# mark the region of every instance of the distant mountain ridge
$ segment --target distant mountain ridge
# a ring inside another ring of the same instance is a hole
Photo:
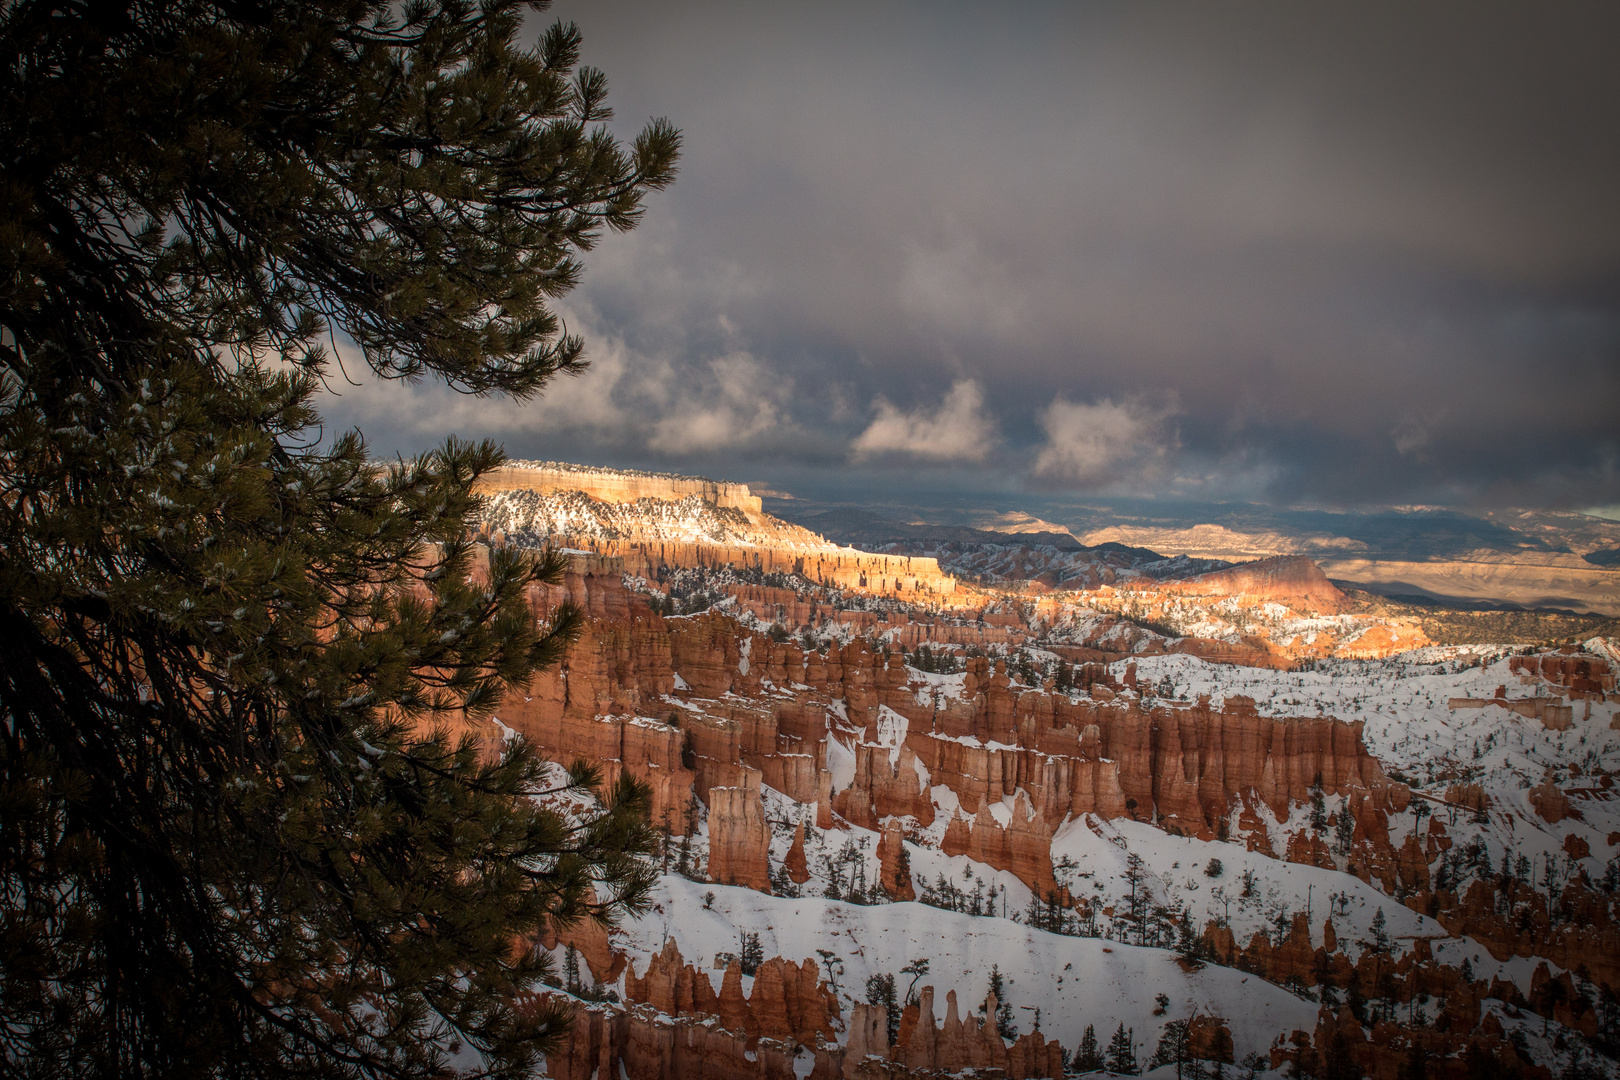
[[[986,508],[885,507],[883,511],[824,504],[801,498],[771,507],[776,513],[850,542],[875,546],[924,543],[1017,544],[1043,545],[1055,552],[1125,550],[1208,561],[1211,568],[1288,555],[1303,555],[1318,563],[1329,577],[1386,597],[1418,597],[1463,607],[1498,606],[1620,614],[1620,523],[1566,511],[1497,511],[1475,514],[1440,508],[1344,512],[1231,504],[1170,505],[1120,499],[1117,507],[1069,504],[1032,493],[1029,503],[1041,514],[992,513]],[[1047,523],[1069,517],[1065,532],[996,532],[949,520],[954,518],[980,522],[1020,518]],[[958,573],[979,573],[965,565],[957,565]],[[909,525],[892,520],[895,515],[910,517]],[[937,524],[920,521],[937,514]]]
[[[958,576],[978,579],[987,583],[1022,583],[1045,588],[1091,588],[1138,576],[1159,579],[1186,577],[1231,566],[1228,561],[1163,555],[1150,549],[1115,543],[1087,545],[1066,531],[1000,532],[966,526],[896,522],[869,511],[847,508],[792,514],[793,520],[834,540],[867,550],[936,558],[942,568]]]

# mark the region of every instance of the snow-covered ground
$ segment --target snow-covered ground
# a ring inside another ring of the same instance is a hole
[[[1385,914],[1386,932],[1402,952],[1415,937],[1429,938],[1436,960],[1456,967],[1469,959],[1478,978],[1507,977],[1527,993],[1536,962],[1522,957],[1499,964],[1478,941],[1451,937],[1438,922],[1415,912],[1388,895],[1350,875],[1312,866],[1285,862],[1246,850],[1243,844],[1172,836],[1146,823],[1120,819],[1104,822],[1089,815],[1066,823],[1053,840],[1053,860],[1067,856],[1079,864],[1069,883],[1075,895],[1092,895],[1094,905],[1123,907],[1130,888],[1124,876],[1130,854],[1140,857],[1155,904],[1186,905],[1198,930],[1212,919],[1227,919],[1240,948],[1258,931],[1276,934],[1280,916],[1286,929],[1292,913],[1308,913],[1313,946],[1323,945],[1324,923],[1331,918],[1339,946],[1353,961],[1371,941],[1373,921],[1380,910]],[[1212,877],[1206,872],[1212,859],[1220,862],[1220,874]],[[1301,828],[1307,825],[1303,814],[1288,827]]]
[[[1477,770],[1480,778],[1540,780],[1545,767],[1620,768],[1620,731],[1609,726],[1620,706],[1613,702],[1576,702],[1574,723],[1567,731],[1550,731],[1540,722],[1491,705],[1483,709],[1449,709],[1452,698],[1489,698],[1503,685],[1510,699],[1536,696],[1537,687],[1523,685],[1507,663],[1513,651],[1501,647],[1455,646],[1426,648],[1379,660],[1323,660],[1310,671],[1286,671],[1213,664],[1183,654],[1136,658],[1139,684],[1154,685],[1167,676],[1181,699],[1209,693],[1215,701],[1234,694],[1253,697],[1261,714],[1279,716],[1331,715],[1344,720],[1361,720],[1369,749],[1384,765],[1420,779],[1450,771]],[[1124,664],[1115,664],[1116,674],[1123,676]],[[1543,684],[1540,693],[1557,692]]]
[[[1491,699],[1502,686],[1510,700],[1556,695],[1558,688],[1537,682],[1526,684],[1508,665],[1514,650],[1501,647],[1430,647],[1380,660],[1328,660],[1302,672],[1211,664],[1190,656],[1158,656],[1136,659],[1138,685],[1155,686],[1168,679],[1177,699],[1192,700],[1207,693],[1216,703],[1233,694],[1251,697],[1262,714],[1281,717],[1326,715],[1363,724],[1363,741],[1387,773],[1438,799],[1457,782],[1479,783],[1493,804],[1485,822],[1441,810],[1448,832],[1460,843],[1479,837],[1497,861],[1504,850],[1528,858],[1539,870],[1548,857],[1564,858],[1566,836],[1584,840],[1592,854],[1580,863],[1595,880],[1616,852],[1607,839],[1620,830],[1620,788],[1612,792],[1586,779],[1595,770],[1620,771],[1620,730],[1614,726],[1620,705],[1612,701],[1574,701],[1571,726],[1561,731],[1497,705],[1450,708],[1451,699]],[[1549,824],[1532,809],[1528,790],[1550,776],[1569,792],[1581,818]],[[1414,826],[1410,813],[1391,817],[1390,834],[1396,838]],[[1123,676],[1124,664],[1115,664],[1115,674]]]
[[[806,828],[805,847],[811,878],[792,895],[771,895],[664,875],[651,912],[614,933],[639,974],[668,938],[720,988],[724,955],[739,952],[741,933],[759,933],[764,956],[814,960],[835,977],[845,1016],[875,974],[893,974],[904,992],[906,965],[927,959],[937,1021],[945,1018],[948,991],[956,991],[959,1014],[978,1011],[994,964],[1000,969],[1020,1032],[1034,1026],[1073,1049],[1088,1023],[1104,1042],[1119,1023],[1134,1031],[1140,1061],[1152,1053],[1164,1023],[1197,1014],[1222,1016],[1231,1026],[1238,1058],[1267,1050],[1281,1033],[1316,1027],[1317,1002],[1238,970],[1211,965],[1189,973],[1168,950],[1037,930],[1022,919],[1032,895],[1012,874],[936,849],[956,796],[918,772],[940,812],[934,829],[908,828],[907,854],[918,890],[944,878],[968,897],[978,892],[994,915],[978,916],[915,903],[853,904],[823,896],[835,877],[843,894],[857,880],[869,889],[879,878],[878,833],[839,821],[837,829]],[[1589,776],[1594,770],[1620,771],[1616,703],[1576,701],[1570,728],[1560,731],[1496,705],[1450,708],[1451,699],[1491,699],[1500,685],[1513,700],[1558,692],[1509,670],[1509,648],[1425,648],[1383,660],[1329,660],[1298,672],[1219,665],[1183,655],[1137,657],[1137,682],[1172,707],[1206,694],[1217,702],[1236,694],[1253,698],[1261,714],[1282,717],[1330,716],[1362,723],[1366,746],[1388,772],[1437,800],[1455,783],[1480,783],[1491,803],[1485,815],[1429,802],[1456,848],[1477,845],[1494,868],[1505,854],[1530,860],[1538,887],[1547,864],[1557,867],[1557,887],[1578,867],[1599,880],[1614,853],[1607,836],[1620,830],[1620,800]],[[1295,913],[1307,913],[1313,945],[1323,944],[1323,923],[1331,918],[1339,947],[1353,959],[1370,944],[1378,911],[1397,952],[1422,937],[1442,964],[1469,965],[1477,979],[1502,977],[1528,992],[1539,958],[1498,960],[1473,939],[1451,937],[1438,923],[1348,873],[1286,862],[1246,850],[1245,843],[1172,836],[1147,823],[1085,816],[1063,822],[1051,846],[1059,878],[1097,911],[1127,907],[1129,858],[1138,857],[1150,904],[1185,912],[1194,929],[1224,919],[1242,947],[1256,932],[1285,936]],[[836,791],[852,782],[856,737],[889,747],[896,760],[909,722],[886,708],[859,734],[837,701],[826,755]],[[797,824],[812,825],[815,811],[768,788],[762,790],[774,868],[783,865]],[[1569,794],[1581,817],[1549,825],[1530,805],[1530,788],[1550,778]],[[910,671],[920,705],[962,696],[964,677]],[[1284,822],[1262,813],[1275,851],[1286,849],[1288,835],[1310,827],[1310,807],[1298,805]],[[1562,1061],[1552,1043],[1542,1046],[1539,1017],[1500,1016],[1508,1028],[1523,1028],[1536,1060]],[[1388,816],[1394,843],[1429,824],[1409,811]],[[1577,863],[1567,855],[1569,836],[1585,840],[1592,854]],[[700,868],[707,852],[705,820],[690,847]],[[1130,938],[1129,930],[1098,914],[1101,933]]]
[[[630,952],[638,974],[671,937],[686,960],[707,971],[718,993],[724,966],[714,967],[718,953],[737,953],[742,932],[758,933],[765,956],[815,960],[826,971],[821,949],[834,954],[845,1017],[851,1001],[862,1000],[869,976],[894,973],[903,990],[909,979],[900,969],[922,958],[929,961],[929,973],[917,984],[935,986],[935,1021],[944,1021],[949,991],[956,992],[959,1015],[978,1011],[987,992],[992,964],[1000,969],[1019,1032],[1031,1030],[1038,1008],[1042,1033],[1073,1048],[1089,1023],[1104,1043],[1120,1022],[1133,1031],[1141,1060],[1152,1054],[1164,1022],[1201,1014],[1227,1018],[1238,1056],[1267,1050],[1279,1032],[1315,1028],[1317,1005],[1244,972],[1212,965],[1187,973],[1171,951],[1047,933],[1005,919],[976,917],[913,903],[860,906],[818,898],[778,898],[743,888],[701,884],[668,874],[660,880],[652,913],[625,926],[618,944]],[[1170,1000],[1162,1016],[1153,1015],[1161,992]]]

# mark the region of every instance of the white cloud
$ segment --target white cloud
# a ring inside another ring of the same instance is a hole
[[[854,459],[858,461],[881,455],[895,454],[940,461],[980,461],[987,455],[995,439],[995,423],[985,412],[982,389],[975,380],[966,379],[955,382],[937,409],[903,412],[880,396],[876,401],[877,416],[853,444]]]
[[[377,377],[352,345],[343,340],[336,344],[337,360],[328,372],[328,391],[318,402],[323,413],[340,428],[354,425],[411,443],[428,444],[455,432],[469,438],[489,436],[497,439],[537,432],[608,431],[627,425],[628,419],[615,396],[636,362],[621,337],[595,332],[588,337],[587,367],[577,375],[556,376],[536,398],[522,402],[498,393],[480,397],[457,392],[435,378],[425,378],[414,383]]]
[[[738,352],[710,361],[697,386],[681,387],[682,392],[670,393],[667,383],[663,389],[668,399],[663,418],[654,425],[647,446],[656,452],[674,454],[710,452],[748,443],[762,435],[786,426],[779,403],[791,389],[791,382],[770,371],[748,352]]]
[[[1154,408],[1133,399],[1118,403],[1107,398],[1095,403],[1072,403],[1060,397],[1040,413],[1039,420],[1048,437],[1033,466],[1036,475],[1086,486],[1097,486],[1111,481],[1129,469],[1151,473],[1170,450],[1174,441],[1164,428],[1171,410]]]

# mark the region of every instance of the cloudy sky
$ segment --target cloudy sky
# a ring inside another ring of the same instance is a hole
[[[432,388],[350,388],[326,407],[331,420],[361,425],[379,450],[409,452],[454,433],[498,437],[514,455],[669,469],[818,489],[821,497],[882,487],[1239,501],[1329,507],[1421,503],[1582,507],[1620,503],[1620,19],[1613,5],[1000,5],[672,4],[559,2],[550,15],[579,23],[587,61],[606,70],[621,132],[667,115],[686,135],[680,178],[633,233],[604,240],[562,310],[588,341],[593,369],[528,405],[459,399]]]

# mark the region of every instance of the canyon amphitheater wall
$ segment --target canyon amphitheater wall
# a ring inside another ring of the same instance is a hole
[[[511,490],[530,490],[539,492],[578,491],[600,501],[610,503],[634,503],[642,499],[677,501],[694,495],[718,508],[739,510],[753,522],[763,518],[762,500],[751,493],[747,485],[695,477],[637,471],[593,468],[557,462],[513,461],[483,477],[475,487],[478,492],[488,494]]]

